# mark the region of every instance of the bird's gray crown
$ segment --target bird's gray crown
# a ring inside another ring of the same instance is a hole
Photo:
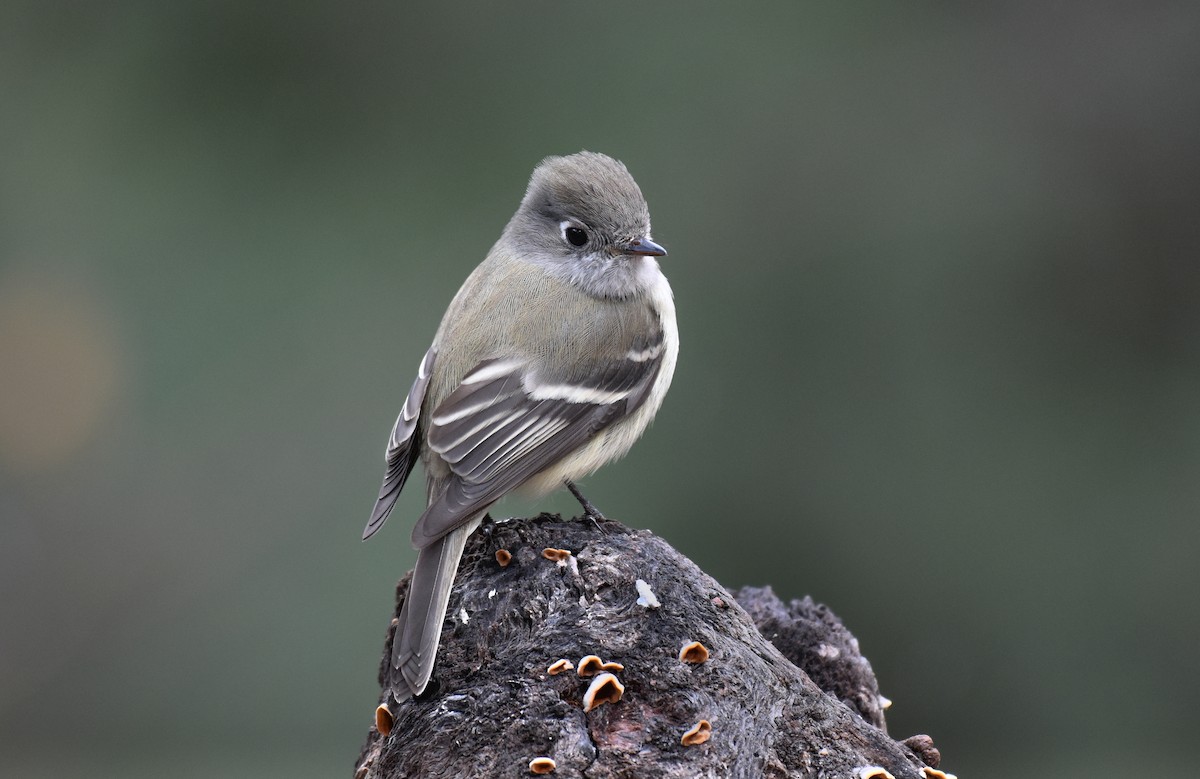
[[[556,221],[566,218],[575,218],[617,240],[631,240],[645,235],[649,230],[649,212],[640,188],[622,163],[604,154],[584,151],[569,156],[546,158],[533,172],[521,209],[534,211]]]
[[[520,207],[509,224],[502,239],[513,252],[544,266],[589,293],[604,297],[626,297],[637,292],[644,285],[648,258],[626,252],[631,242],[650,237],[649,211],[640,188],[622,163],[604,154],[584,151],[567,156],[546,158],[535,169]]]

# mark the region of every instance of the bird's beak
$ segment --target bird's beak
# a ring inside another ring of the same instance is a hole
[[[629,254],[647,256],[664,256],[668,253],[663,247],[647,238],[643,237],[635,240],[624,246],[624,253]]]

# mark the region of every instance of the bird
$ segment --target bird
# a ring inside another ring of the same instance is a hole
[[[393,639],[392,668],[411,696],[420,696],[431,679],[451,591],[465,543],[495,502],[516,489],[533,498],[567,486],[593,520],[602,516],[580,491],[574,482],[626,453],[651,422],[662,403],[675,371],[679,338],[672,290],[657,261],[667,251],[652,239],[649,211],[641,190],[623,163],[607,155],[587,151],[547,158],[535,167],[520,205],[494,245],[454,296],[422,361],[386,444],[386,474],[363,534],[364,541],[382,528],[418,459],[425,473],[427,505],[410,534],[418,556]]]

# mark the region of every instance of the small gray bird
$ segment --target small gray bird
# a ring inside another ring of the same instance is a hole
[[[667,252],[651,240],[649,212],[640,189],[622,163],[600,153],[582,153],[546,159],[534,170],[524,199],[497,242],[454,297],[423,360],[386,447],[387,474],[362,538],[371,537],[383,525],[418,458],[424,463],[428,504],[411,533],[418,559],[393,642],[392,663],[415,696],[429,683],[451,589],[464,545],[492,504],[516,488],[536,496],[567,485],[592,517],[599,515],[572,483],[627,452],[655,416],[671,381],[679,348],[673,294],[655,259]]]

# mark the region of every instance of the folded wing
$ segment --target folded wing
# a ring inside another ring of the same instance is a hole
[[[511,490],[589,441],[596,434],[633,412],[642,404],[654,383],[662,361],[662,332],[656,331],[623,354],[590,363],[582,375],[548,376],[532,359],[486,359],[469,372],[457,387],[431,414],[427,436],[428,446],[449,464],[453,477],[444,493],[426,511],[413,530],[413,544],[423,549]]]

